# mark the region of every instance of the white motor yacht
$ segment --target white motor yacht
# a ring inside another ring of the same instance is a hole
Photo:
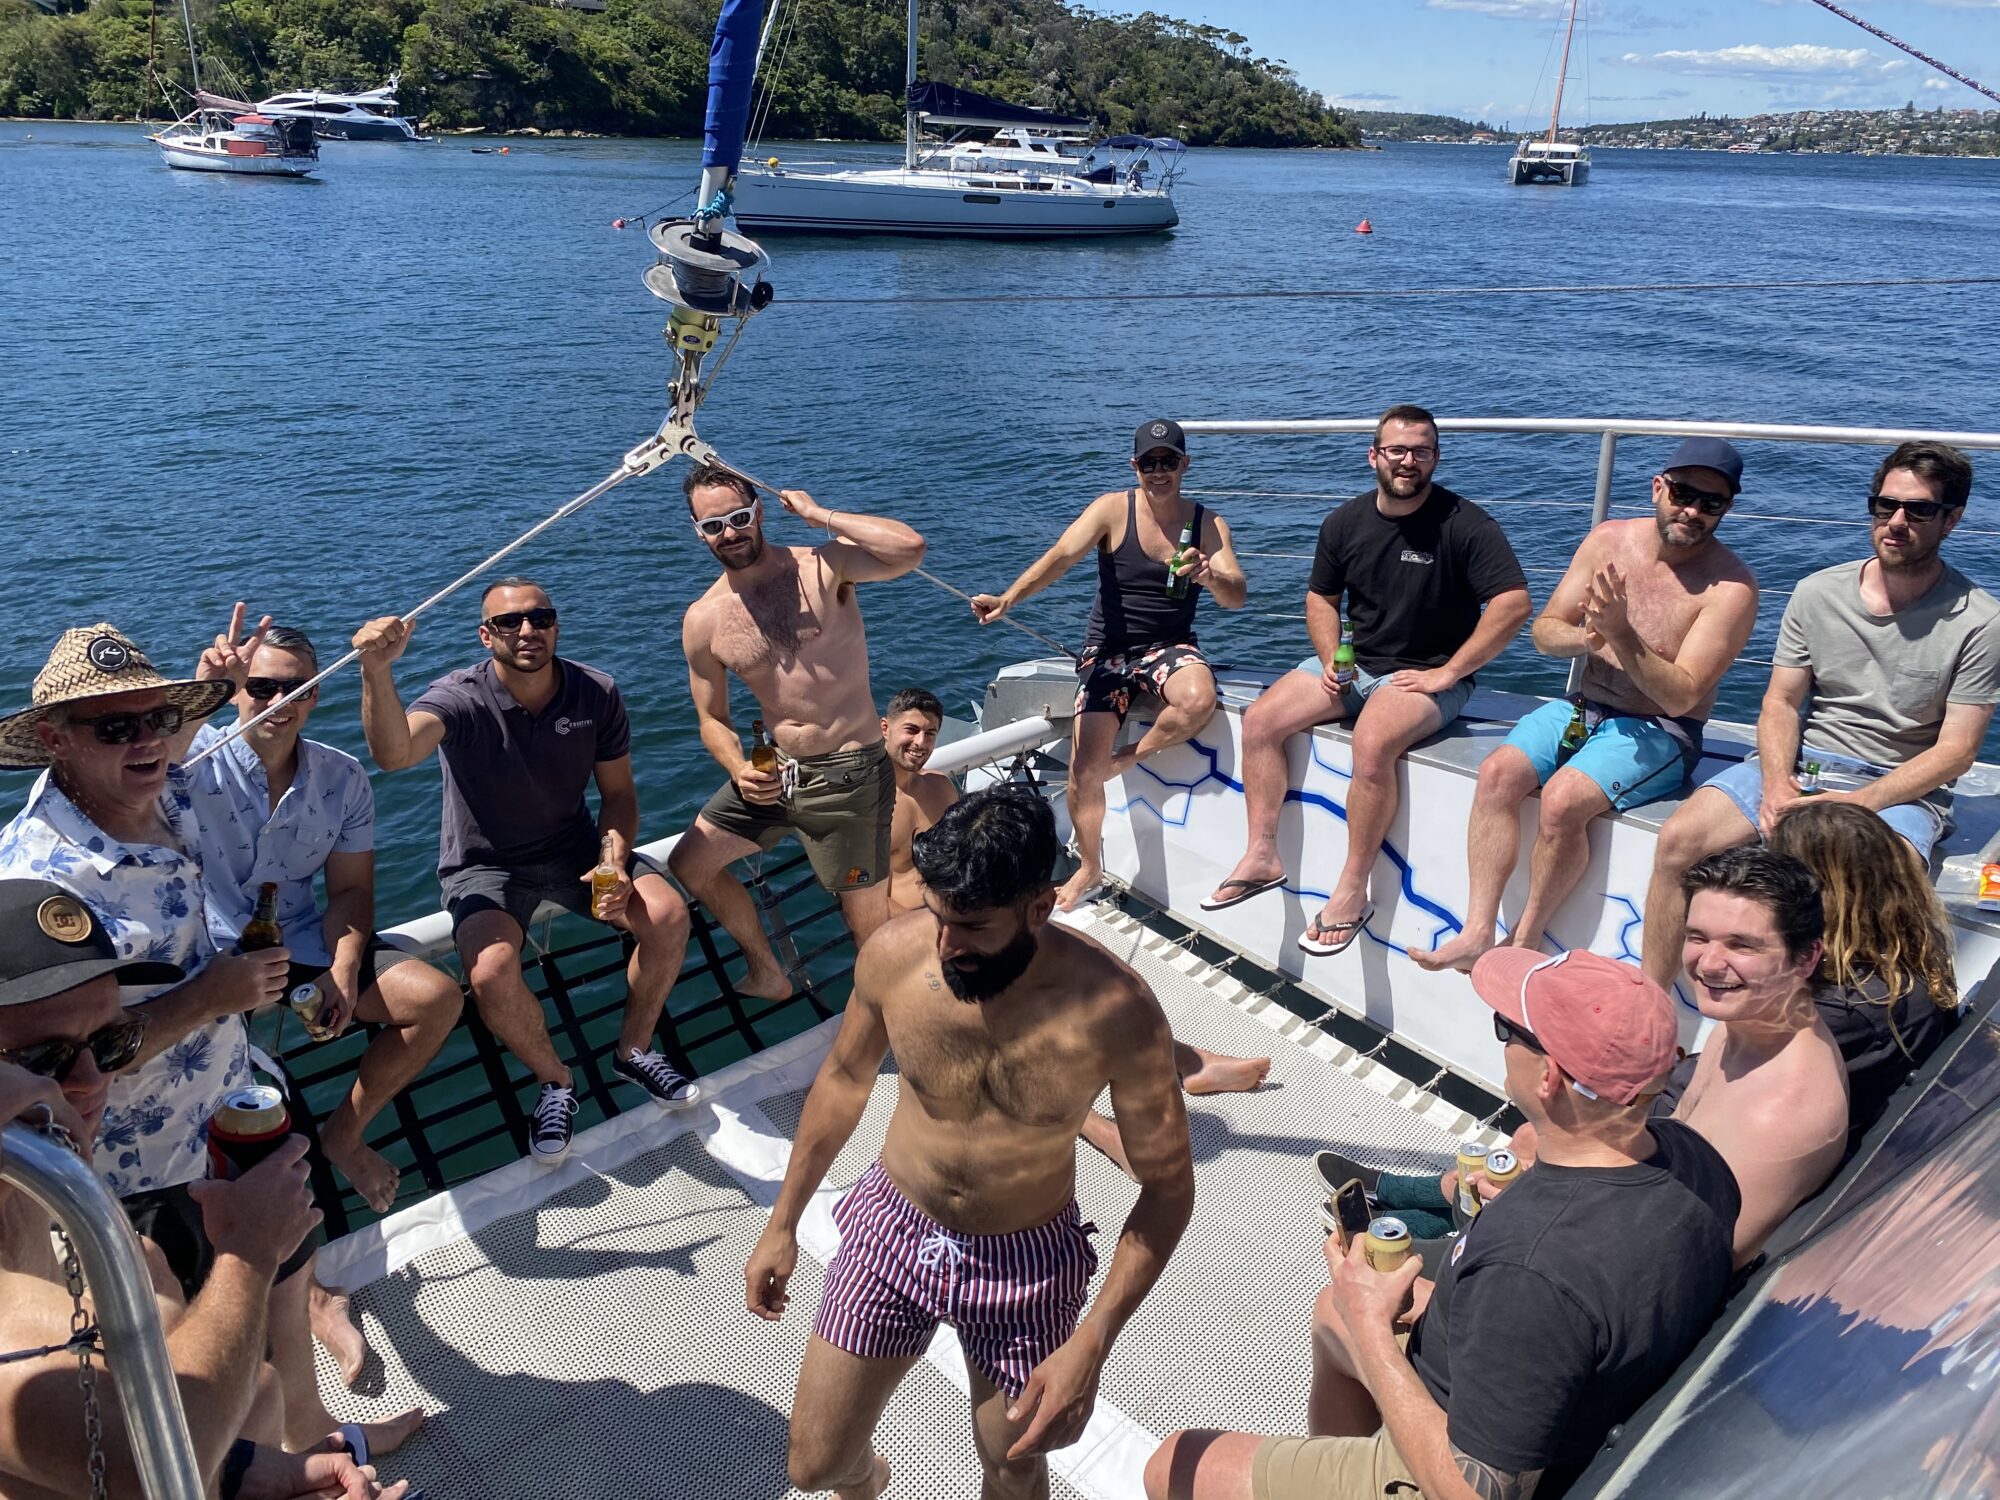
[[[350,93],[311,91],[276,94],[260,102],[256,108],[266,116],[310,120],[314,134],[321,139],[398,142],[423,140],[416,119],[399,114],[396,94],[401,75],[392,75],[382,86],[372,90]]]

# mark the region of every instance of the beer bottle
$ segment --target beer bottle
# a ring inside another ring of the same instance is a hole
[[[612,838],[607,834],[600,841],[600,861],[591,873],[592,910],[595,914],[602,899],[616,891],[621,881],[622,875],[614,855]]]
[[[1580,695],[1572,699],[1572,715],[1559,740],[1559,759],[1565,759],[1581,749],[1589,737],[1585,699]]]
[[[276,915],[278,888],[275,882],[263,882],[261,886],[251,921],[245,927],[240,934],[237,946],[239,952],[246,953],[283,946],[284,937]]]
[[[756,717],[751,724],[752,736],[749,758],[752,768],[761,773],[776,774],[779,769],[779,752],[768,736],[764,720]]]
[[[1194,523],[1191,517],[1182,527],[1174,556],[1167,564],[1168,578],[1165,591],[1168,598],[1175,600],[1185,599],[1189,594],[1191,582],[1187,575],[1192,564],[1188,554],[1195,544]]]
[[[1357,665],[1352,622],[1350,618],[1341,620],[1339,641],[1333,658],[1334,678],[1338,687],[1345,689],[1353,685],[1356,679]]]
[[[1822,763],[1816,759],[1809,759],[1804,762],[1799,784],[1802,795],[1814,795],[1822,791]]]

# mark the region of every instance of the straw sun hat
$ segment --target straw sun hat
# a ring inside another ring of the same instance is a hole
[[[214,713],[235,691],[230,681],[163,678],[132,639],[106,622],[90,626],[68,630],[60,637],[32,687],[32,707],[0,719],[0,768],[35,768],[50,765],[50,756],[35,728],[56,707],[138,690],[159,689],[191,719],[203,719]]]

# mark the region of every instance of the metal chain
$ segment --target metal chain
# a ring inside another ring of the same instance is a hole
[[[93,1362],[95,1347],[94,1332],[84,1305],[85,1284],[74,1245],[59,1224],[50,1227],[60,1245],[63,1273],[73,1305],[71,1327],[71,1346],[75,1348],[78,1361],[78,1377],[82,1395],[85,1434],[89,1448],[89,1466],[92,1500],[107,1500],[106,1470],[101,1419]]]

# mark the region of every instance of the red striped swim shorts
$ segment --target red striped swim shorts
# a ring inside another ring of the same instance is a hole
[[[1082,1222],[1076,1203],[1041,1225],[1003,1235],[964,1235],[941,1227],[900,1193],[878,1160],[837,1204],[833,1214],[842,1236],[829,1268],[814,1331],[822,1340],[864,1359],[912,1357],[925,1352],[940,1322],[954,1327],[972,1365],[1009,1396],[1018,1395],[1035,1367],[1070,1337],[1081,1314],[1098,1260],[1089,1238],[1097,1226]]]

